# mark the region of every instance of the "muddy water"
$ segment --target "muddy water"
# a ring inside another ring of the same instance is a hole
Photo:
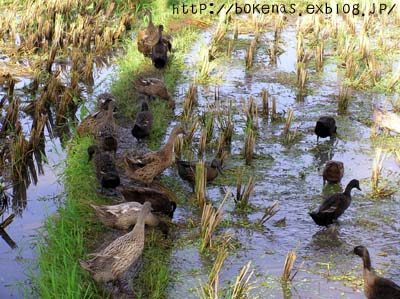
[[[364,298],[361,285],[361,259],[349,253],[354,246],[363,244],[369,248],[374,267],[399,284],[400,223],[398,218],[400,197],[398,193],[389,198],[376,200],[371,197],[370,181],[374,152],[370,137],[371,128],[364,124],[372,118],[372,105],[382,106],[389,97],[365,92],[353,92],[348,115],[337,116],[337,103],[334,96],[338,94],[338,85],[342,80],[336,65],[331,58],[325,59],[324,72],[318,76],[312,71],[307,84],[309,91],[303,102],[296,100],[297,89],[289,82],[296,82],[296,34],[294,25],[282,31],[281,46],[285,51],[278,59],[277,66],[270,65],[265,45],[273,42],[273,34],[263,33],[255,57],[254,66],[250,71],[245,68],[245,49],[235,43],[232,58],[220,63],[217,72],[222,70],[224,83],[219,85],[220,102],[232,100],[237,108],[234,115],[235,133],[231,151],[226,167],[233,169],[244,164],[241,154],[244,139],[245,117],[241,111],[240,97],[247,99],[252,95],[261,107],[261,92],[263,88],[276,98],[278,113],[291,108],[295,110],[292,130],[297,127],[301,135],[292,143],[286,144],[282,135],[284,123],[273,123],[260,117],[258,135],[255,151],[257,158],[246,171],[256,176],[255,191],[251,199],[252,210],[241,214],[235,210],[233,200],[226,204],[226,222],[218,232],[232,232],[238,248],[232,250],[221,271],[221,287],[228,281],[234,281],[241,268],[250,261],[255,272],[253,278],[256,287],[252,292],[262,298],[318,298],[331,299],[344,298],[355,299]],[[205,282],[212,265],[212,258],[198,254],[198,227],[179,232],[173,253],[171,266],[174,276],[170,281],[168,298],[197,298],[200,281]],[[361,191],[353,191],[353,203],[341,218],[338,229],[324,229],[315,225],[308,213],[319,205],[324,195],[341,191],[352,178],[360,180]],[[334,140],[325,139],[317,143],[313,130],[316,120],[323,115],[332,115],[337,119],[338,137]],[[341,160],[345,166],[345,174],[340,185],[324,187],[321,175],[323,166],[328,159]],[[286,255],[289,250],[295,250],[298,256],[294,267],[300,270],[285,292],[279,281]],[[400,170],[393,155],[388,154],[383,165],[383,173],[393,185],[398,186]],[[214,84],[199,87],[199,111],[204,111],[214,100]],[[262,216],[262,209],[275,201],[279,201],[279,212],[260,229],[253,226]],[[174,221],[185,222],[191,218],[199,220],[199,212],[194,208],[180,207]],[[222,186],[210,185],[208,189],[208,196],[217,206],[225,194]],[[209,33],[202,35],[199,42],[187,57],[189,69],[195,64],[199,45],[209,40]],[[251,41],[252,36],[241,34],[238,39]],[[188,81],[182,80],[179,91],[188,87]],[[279,219],[285,219],[284,225],[275,225]],[[225,185],[221,177],[216,184]],[[170,175],[176,176],[176,171],[169,171]],[[193,77],[194,73],[188,72],[187,77]]]
[[[64,167],[64,161],[66,153],[60,142],[60,138],[55,138],[45,128],[45,155],[48,161],[43,166],[44,173],[38,176],[38,184],[31,183],[27,190],[26,202],[14,198],[12,189],[6,190],[10,197],[8,209],[0,217],[1,222],[12,213],[16,214],[14,220],[5,230],[17,247],[9,244],[2,239],[0,241],[0,298],[25,298],[30,298],[29,289],[30,277],[36,273],[35,264],[37,256],[36,243],[45,219],[56,211],[57,207],[63,203],[64,195],[64,189],[60,175]],[[84,92],[82,96],[89,99],[84,107],[91,112],[94,108],[97,95],[108,90],[111,82],[111,76],[115,71],[115,65],[96,70],[95,83],[93,87],[82,86]],[[29,79],[23,78],[17,78],[22,81],[16,85],[15,90],[16,95],[25,101],[29,99],[22,88],[30,83]],[[32,120],[29,116],[20,111],[20,119],[25,135],[29,137]],[[0,99],[7,93],[0,88]],[[76,114],[79,119],[82,106]]]

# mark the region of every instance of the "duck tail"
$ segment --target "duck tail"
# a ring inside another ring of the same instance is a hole
[[[310,212],[309,214],[316,224],[321,225],[319,224],[321,219],[320,218],[318,213],[314,212]]]
[[[172,207],[171,206],[171,210],[169,214],[170,218],[173,218],[173,215],[175,211],[177,206],[175,201],[172,201],[170,202]]]

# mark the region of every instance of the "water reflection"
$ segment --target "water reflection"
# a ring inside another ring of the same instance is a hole
[[[325,249],[330,248],[340,247],[346,244],[342,238],[340,236],[340,229],[338,225],[330,225],[329,227],[321,229],[314,234],[310,242],[310,245],[317,251]]]
[[[328,161],[333,159],[335,146],[335,140],[336,139],[332,138],[325,142],[320,142],[311,150],[314,154],[315,160],[318,166],[318,167],[322,167]]]

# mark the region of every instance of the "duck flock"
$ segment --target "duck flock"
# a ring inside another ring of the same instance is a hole
[[[173,193],[155,179],[160,174],[174,163],[174,145],[178,135],[185,135],[185,130],[179,125],[173,128],[165,145],[157,151],[142,155],[126,154],[122,157],[118,157],[119,129],[113,116],[117,110],[115,97],[109,93],[104,93],[98,96],[97,111],[85,118],[77,128],[78,135],[83,136],[88,135],[94,137],[95,143],[88,148],[89,161],[94,160],[96,176],[103,191],[117,188],[126,201],[120,204],[101,206],[91,205],[98,219],[106,226],[122,230],[126,233],[116,239],[101,251],[91,254],[91,259],[80,262],[81,266],[89,272],[97,282],[115,282],[122,288],[121,281],[126,271],[137,262],[143,252],[145,239],[145,225],[159,228],[167,238],[170,227],[159,216],[160,212],[172,218],[176,207]],[[144,11],[150,20],[147,28],[138,32],[138,50],[147,57],[151,58],[154,68],[163,69],[168,61],[168,54],[172,49],[172,37],[163,33],[163,25],[153,25],[150,11]],[[390,280],[379,276],[373,271],[368,250],[363,246],[354,247],[353,253],[361,257],[363,262],[364,290],[367,299],[400,299],[400,287]],[[326,198],[317,209],[309,214],[315,223],[321,227],[336,224],[338,219],[351,204],[351,191],[355,188],[361,191],[358,179],[352,179],[347,185],[344,192],[334,194]],[[138,78],[133,81],[136,91],[149,98],[157,97],[167,101],[171,109],[175,108],[175,103],[162,80],[155,78]],[[130,133],[139,143],[152,133],[153,117],[147,101],[143,101]],[[335,137],[337,128],[335,120],[332,116],[322,116],[316,121],[315,130],[318,142],[319,138]],[[344,164],[339,161],[327,161],[323,173],[324,183],[339,183],[344,175]],[[176,160],[179,176],[194,185],[197,162]],[[206,165],[206,180],[212,182],[222,171],[222,159],[216,158]],[[118,172],[118,160],[120,160],[125,173]]]

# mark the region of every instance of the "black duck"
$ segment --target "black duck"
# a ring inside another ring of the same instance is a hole
[[[396,284],[392,281],[388,279],[381,277],[374,273],[371,264],[370,256],[368,251],[366,247],[362,246],[358,246],[354,248],[353,253],[361,257],[363,261],[364,292],[367,298],[368,299],[400,299],[400,286]]]
[[[344,167],[343,163],[339,161],[329,160],[328,162],[327,160],[325,167],[323,171],[323,179],[324,185],[327,180],[330,183],[336,183],[340,182],[344,174]]]
[[[192,183],[196,182],[195,181],[196,165],[197,163],[194,161],[190,161],[192,162],[179,160],[176,162],[178,169],[178,173],[181,178]],[[207,173],[206,177],[208,182],[209,182],[215,179],[218,175],[218,173],[222,173],[222,164],[221,159],[215,158],[214,158],[211,163],[206,163],[206,169]]]
[[[176,208],[176,202],[174,201],[174,197],[169,190],[152,188],[146,187],[130,186],[119,189],[123,196],[126,201],[131,201],[138,202],[142,204],[147,201],[151,202],[153,208],[153,212],[158,212],[167,215],[172,218],[174,212]]]
[[[91,156],[95,155],[94,163],[95,163],[96,176],[103,189],[104,188],[107,189],[117,188],[120,184],[120,178],[117,171],[113,157],[107,152],[100,151],[98,145],[93,145],[88,148],[89,161],[93,157]]]
[[[317,136],[317,142],[320,137],[323,138],[335,136],[337,127],[336,128],[336,123],[334,118],[329,116],[323,116],[321,117],[320,117],[316,124],[315,129],[315,133]]]
[[[142,104],[142,108],[141,111],[136,114],[136,118],[134,126],[131,131],[132,134],[137,140],[145,138],[149,136],[152,130],[153,120],[153,116],[151,112],[149,109],[148,104],[145,100]]]
[[[327,226],[331,224],[337,220],[344,212],[350,205],[351,201],[351,191],[354,187],[361,191],[358,180],[354,179],[348,183],[344,192],[334,194],[325,199],[318,209],[319,210],[309,213],[309,214],[313,219],[316,224],[322,226]]]
[[[168,47],[163,41],[163,37],[162,33],[163,29],[163,25],[159,25],[158,27],[159,35],[159,39],[157,43],[153,46],[152,50],[152,54],[151,56],[153,64],[156,68],[160,69],[164,68],[167,63],[168,59]]]

